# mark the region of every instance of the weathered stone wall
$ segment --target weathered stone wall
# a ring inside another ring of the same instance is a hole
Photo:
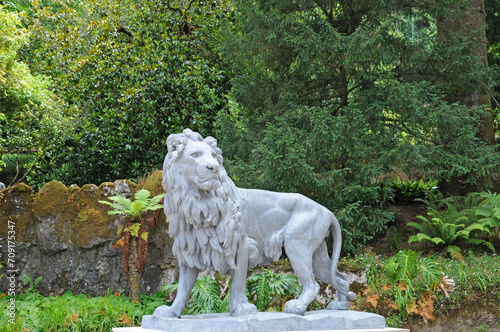
[[[117,232],[118,226],[124,222],[123,217],[111,216],[107,214],[109,207],[97,202],[117,193],[130,197],[139,189],[137,184],[126,180],[119,180],[112,183],[103,183],[98,187],[94,185],[85,185],[81,188],[73,184],[68,188],[62,183],[55,181],[48,183],[37,193],[33,195],[31,187],[21,184],[5,191],[0,199],[0,214],[1,262],[7,263],[8,251],[7,241],[9,226],[15,226],[15,265],[18,290],[28,286],[23,284],[21,275],[25,274],[34,280],[39,277],[43,277],[36,288],[42,295],[59,295],[69,290],[75,293],[102,294],[107,291],[123,290],[128,291],[122,265],[122,250],[111,247],[118,239]],[[161,285],[173,282],[176,276],[168,228],[163,212],[161,210],[159,227],[150,230],[147,262],[141,285],[141,291],[148,294],[156,292]],[[161,171],[157,171],[149,177],[143,187],[151,191],[153,196],[163,192],[161,185]],[[6,291],[9,287],[5,268],[4,275],[0,281],[0,291]]]

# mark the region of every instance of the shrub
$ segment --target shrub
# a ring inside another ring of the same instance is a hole
[[[485,192],[478,195],[483,199],[476,207],[473,208],[474,215],[479,218],[478,222],[489,228],[491,231],[492,236],[492,240],[500,241],[500,195],[497,193]]]
[[[231,9],[223,2],[196,3],[144,1],[91,0],[83,2],[71,1],[55,1],[52,5],[34,1],[31,17],[26,17],[33,41],[23,55],[31,61],[31,68],[54,78],[56,94],[76,109],[78,115],[74,131],[68,130],[62,139],[50,142],[49,148],[30,180],[38,184],[56,179],[67,184],[100,183],[118,178],[135,179],[154,168],[160,168],[166,153],[165,141],[169,134],[179,132],[188,127],[205,135],[213,133],[216,113],[228,102],[225,95],[229,86],[220,54],[215,50],[220,38],[218,31],[223,25],[231,23],[226,18]]]
[[[0,166],[0,182],[4,182],[7,187],[12,181],[14,181],[17,179],[23,178],[29,168],[29,166],[35,159],[35,155],[29,154],[6,154],[2,156],[2,161],[4,162],[4,166]]]
[[[387,326],[399,327],[404,326],[410,316],[417,316],[426,321],[434,319],[434,306],[437,292],[442,289],[440,285],[444,283],[445,278],[438,264],[437,259],[433,257],[421,258],[414,252],[410,250],[398,252],[395,256],[388,259],[374,256],[371,252],[363,256],[367,271],[367,285],[358,295],[350,309],[374,312],[387,317]]]
[[[264,269],[262,273],[258,273],[247,278],[247,295],[250,302],[255,304],[259,311],[274,310],[281,311],[287,299],[291,297],[296,297],[300,294],[301,288],[296,277],[291,274],[274,272]],[[229,311],[229,307],[230,293],[225,291],[231,286],[227,281],[225,285],[220,285],[214,278],[207,276],[196,281],[192,291],[190,299],[182,314],[191,315],[206,313],[217,313]],[[173,284],[162,286],[160,290],[168,296],[177,290],[178,282]],[[278,304],[279,308],[275,307]]]
[[[263,273],[257,273],[251,276],[247,280],[247,287],[250,302],[254,303],[259,311],[268,311],[266,310],[282,311],[287,299],[292,298],[296,298],[300,295],[302,288],[294,274],[278,273],[263,269]]]
[[[454,257],[459,258],[461,250],[460,246],[479,245],[483,245],[494,251],[494,246],[488,241],[474,235],[480,235],[483,233],[489,234],[488,222],[483,219],[476,221],[470,218],[471,213],[471,209],[460,209],[448,201],[443,201],[445,205],[444,208],[428,206],[428,217],[421,216],[417,216],[423,223],[409,222],[408,225],[414,227],[420,232],[410,237],[409,243],[415,242],[426,242],[447,252]]]
[[[423,180],[409,181],[404,181],[399,178],[392,182],[392,186],[394,190],[394,201],[398,203],[406,203],[406,204],[415,202],[416,199],[429,199],[437,194],[438,187],[437,186],[437,181],[424,182]]]

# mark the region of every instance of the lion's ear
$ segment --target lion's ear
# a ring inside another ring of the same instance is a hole
[[[214,138],[210,136],[206,137],[204,140],[205,144],[206,143],[215,151],[218,156],[220,156],[222,155],[222,151],[217,145],[217,139]]]
[[[204,139],[205,143],[206,143],[213,148],[217,147],[217,140],[214,138],[210,136],[209,136]]]
[[[181,151],[184,147],[185,143],[185,139],[183,135],[181,134],[171,134],[167,139],[167,145],[168,151],[169,153],[173,153],[175,151]]]

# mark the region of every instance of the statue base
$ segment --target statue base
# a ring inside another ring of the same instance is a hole
[[[393,329],[385,327],[385,317],[371,313],[343,310],[319,310],[307,312],[302,316],[277,312],[259,312],[258,314],[238,317],[232,317],[228,313],[214,314],[205,314],[193,316],[183,316],[179,318],[157,318],[150,315],[143,315],[142,328],[114,328],[112,332],[122,332],[185,331],[208,332],[248,332],[271,331],[335,331],[350,330],[367,332],[376,331],[409,331],[404,329]],[[136,330],[125,330],[127,329],[138,329]]]

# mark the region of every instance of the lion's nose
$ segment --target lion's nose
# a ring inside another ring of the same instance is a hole
[[[207,169],[213,172],[217,171],[218,169],[218,163],[210,163],[212,164],[208,164],[206,165]]]

